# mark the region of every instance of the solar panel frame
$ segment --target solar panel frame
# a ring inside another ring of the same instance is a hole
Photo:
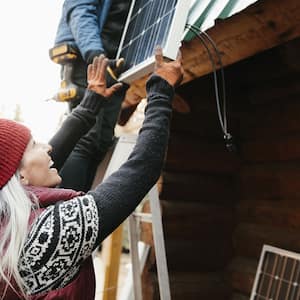
[[[163,55],[168,58],[172,60],[176,59],[177,54],[180,47],[183,36],[191,0],[177,0],[176,4],[172,20],[170,20],[170,26],[165,31],[169,30],[165,43],[163,47]],[[155,58],[153,54],[154,49],[147,49],[152,51],[152,54],[141,62],[135,65],[120,75],[119,80],[124,82],[129,83],[148,74],[152,72],[155,62]],[[133,0],[131,4],[119,47],[117,55],[117,58],[120,58],[125,40],[127,36],[127,32],[129,27],[130,22],[135,6],[136,0]],[[166,3],[167,0],[163,0],[161,3]],[[174,2],[175,0],[169,0],[170,2]],[[148,2],[152,2],[155,0],[151,0]]]
[[[292,259],[296,261],[296,265],[298,262],[298,273],[299,273],[297,277],[300,277],[300,254],[275,247],[268,245],[264,245],[261,254],[259,262],[257,269],[255,278],[250,298],[250,300],[263,299],[270,299],[257,293],[258,289],[259,286],[263,284],[263,279],[261,282],[260,280],[260,276],[261,274],[268,275],[270,274],[264,273],[262,272],[265,261],[265,259],[266,255],[271,253],[272,254],[278,255],[281,259],[283,257],[285,258]],[[296,286],[298,290],[297,294],[300,294],[300,282],[297,282]],[[294,279],[292,282],[291,277],[290,278],[289,282],[291,286],[295,287],[295,283]],[[283,278],[274,278],[277,280],[284,281],[288,281]],[[280,288],[279,290],[276,285],[277,291],[277,293],[281,293]],[[284,275],[285,275],[287,271],[285,269],[284,271]],[[296,299],[292,297],[292,298],[289,297],[288,299]],[[295,274],[290,275],[293,277],[294,275]],[[300,278],[297,279],[300,281]],[[285,299],[287,299],[285,295]],[[269,285],[270,287],[270,282]]]

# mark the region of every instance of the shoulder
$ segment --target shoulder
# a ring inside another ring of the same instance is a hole
[[[65,286],[77,273],[83,260],[87,258],[92,252],[94,248],[98,234],[98,213],[94,198],[90,195],[84,195],[62,202],[50,206],[45,209],[32,225],[30,232],[26,241],[24,247],[20,261],[20,272],[26,285],[31,287],[30,293],[35,294]]]

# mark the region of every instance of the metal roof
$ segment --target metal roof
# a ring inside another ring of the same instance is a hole
[[[193,0],[191,4],[190,10],[187,21],[187,24],[194,25],[200,28],[201,31],[204,31],[211,27],[213,27],[216,19],[226,19],[234,14],[239,12],[244,9],[251,4],[258,0]],[[184,35],[184,41],[188,41],[192,39],[195,35],[191,31],[187,29]]]

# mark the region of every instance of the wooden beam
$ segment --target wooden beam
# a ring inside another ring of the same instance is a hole
[[[300,36],[300,4],[298,0],[265,0],[263,1],[258,1],[241,12],[227,19],[221,21],[217,21],[214,27],[208,30],[207,32],[215,42],[222,56],[223,65],[229,65],[263,51],[279,45]],[[193,39],[190,43],[187,43],[183,49],[184,67],[187,71],[184,82],[190,81],[212,71],[211,64],[207,56],[206,50],[197,39]]]
[[[221,21],[217,21],[214,27],[210,28],[207,32],[215,42],[221,54],[223,65],[227,66],[263,51],[300,37],[300,4],[299,0],[260,0],[239,13],[231,17]],[[185,70],[185,74],[183,83],[186,83],[211,72],[212,68],[211,63],[208,57],[205,47],[196,38],[182,46],[183,64]],[[146,95],[145,90],[145,83],[147,76],[132,83],[130,88],[127,93],[124,106],[130,106],[134,104]]]
[[[120,261],[121,257],[122,239],[123,225],[122,227],[122,223],[116,230],[103,241],[103,246],[102,252],[103,250],[104,272],[105,276],[104,277],[104,281],[103,296],[102,300],[115,300],[117,296],[118,281]]]

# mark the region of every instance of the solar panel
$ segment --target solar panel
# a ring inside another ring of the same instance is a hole
[[[300,290],[299,286],[300,282],[300,254],[288,251],[278,248],[266,245],[264,245],[257,270],[250,300],[272,300],[278,299],[293,300],[300,299]]]
[[[124,57],[126,64],[126,71],[120,76],[120,80],[129,83],[138,78],[151,72],[154,64],[154,51],[156,44],[162,47],[164,56],[172,59],[176,59],[177,53],[182,39],[185,26],[190,5],[190,0],[133,0],[130,9],[118,51],[117,57]]]

